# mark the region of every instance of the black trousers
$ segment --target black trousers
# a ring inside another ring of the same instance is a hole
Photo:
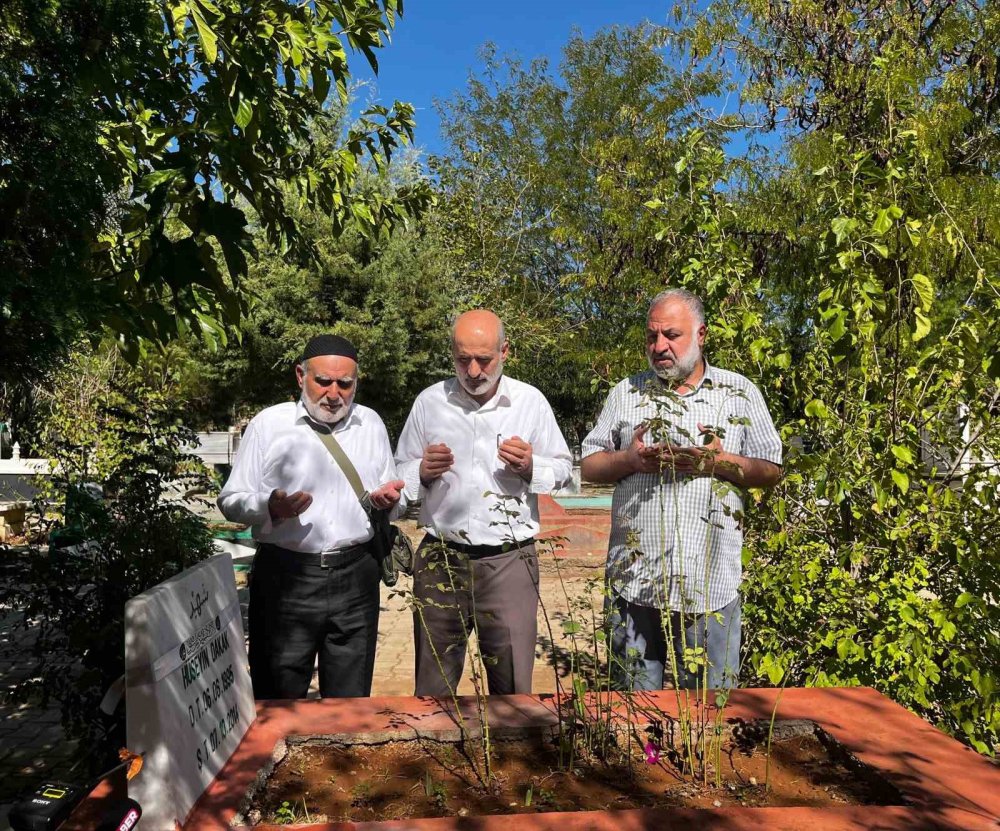
[[[249,588],[249,662],[254,695],[256,699],[290,699],[306,697],[318,653],[319,659],[319,684],[322,697],[360,697],[370,695],[373,674],[379,615],[379,568],[374,556],[363,547],[342,555],[325,566],[275,546],[261,544],[254,559]]]

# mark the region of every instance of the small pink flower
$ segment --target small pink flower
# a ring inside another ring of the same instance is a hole
[[[660,757],[660,749],[654,742],[650,741],[644,746],[645,762],[648,764],[657,764]]]

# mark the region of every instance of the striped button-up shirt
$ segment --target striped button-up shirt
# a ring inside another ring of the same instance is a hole
[[[606,578],[614,591],[634,603],[655,608],[692,611],[718,610],[736,598],[742,574],[742,514],[745,496],[740,488],[716,477],[697,476],[665,470],[662,474],[634,473],[619,480],[614,491]],[[582,455],[627,449],[637,427],[645,422],[651,426],[643,441],[686,446],[703,443],[697,424],[712,428],[721,439],[724,451],[781,465],[782,445],[759,389],[739,374],[712,367],[705,362],[705,374],[695,390],[679,396],[648,370],[621,381],[611,392],[596,425],[583,442]]]

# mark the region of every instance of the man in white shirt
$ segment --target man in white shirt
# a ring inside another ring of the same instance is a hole
[[[469,634],[475,627],[491,694],[530,693],[537,631],[538,565],[534,539],[540,528],[536,494],[552,492],[570,478],[572,458],[546,398],[534,387],[503,375],[503,366],[509,349],[501,320],[489,310],[473,310],[460,315],[452,330],[452,347],[456,376],[427,388],[415,400],[397,447],[396,462],[408,499],[422,499],[420,522],[429,532],[416,554],[414,572],[416,667],[416,695],[451,695],[461,678]]]
[[[322,335],[310,340],[295,371],[302,394],[298,403],[284,403],[265,409],[250,422],[244,435],[229,478],[218,499],[219,508],[228,520],[250,524],[258,544],[250,584],[249,629],[249,660],[255,698],[300,698],[306,696],[318,652],[320,694],[324,697],[368,696],[371,690],[379,612],[379,566],[367,545],[373,536],[372,523],[340,466],[328,451],[318,433],[331,433],[354,465],[375,509],[399,508],[403,482],[397,479],[388,436],[381,418],[372,409],[353,403],[357,387],[357,352],[351,343],[340,336]]]

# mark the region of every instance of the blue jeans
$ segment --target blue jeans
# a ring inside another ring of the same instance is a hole
[[[705,614],[670,612],[669,621],[660,610],[632,603],[613,592],[608,602],[608,623],[611,647],[615,662],[612,675],[617,689],[658,690],[663,688],[665,670],[671,670],[667,649],[667,638],[672,635],[672,647],[677,667],[676,688],[691,689],[705,686],[705,668],[702,660],[693,673],[686,665],[684,650],[705,648],[708,665],[707,687],[711,689],[729,689],[735,685],[739,672],[741,629],[741,602],[739,597],[715,612]]]

